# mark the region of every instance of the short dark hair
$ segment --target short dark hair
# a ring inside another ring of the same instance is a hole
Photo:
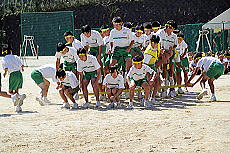
[[[180,32],[177,36],[178,37],[180,37],[184,39],[184,34]]]
[[[144,31],[144,27],[141,25],[137,25],[135,28],[136,32],[138,30]]]
[[[57,52],[59,52],[63,51],[64,48],[66,48],[66,45],[63,43],[59,42],[57,45]]]
[[[91,27],[88,25],[84,25],[84,27],[83,25],[81,29],[82,33],[86,32],[87,33],[91,32]]]
[[[121,23],[122,21],[121,17],[117,16],[119,17],[114,17],[112,21],[114,23]]]
[[[133,58],[133,62],[139,62],[143,61],[143,58],[140,56],[136,56]]]
[[[110,28],[109,25],[102,25],[100,29],[102,31],[104,29],[109,29]]]
[[[73,36],[73,35],[72,31],[67,31],[64,33],[64,37],[69,36]]]
[[[81,48],[77,50],[77,55],[82,54],[86,54],[86,52],[87,52],[85,48]]]
[[[153,21],[152,23],[152,27],[159,27],[160,29],[161,25],[159,21]]]
[[[56,77],[58,78],[62,78],[66,76],[66,74],[65,70],[64,70],[60,68],[60,70],[59,68],[56,72]]]
[[[112,73],[116,72],[118,68],[115,66],[113,66],[109,68],[109,72]]]
[[[126,22],[125,24],[124,22],[124,27],[131,29],[132,29],[133,25],[131,22]]]
[[[149,22],[147,22],[143,24],[144,28],[147,29],[152,29],[152,24]]]
[[[175,21],[173,20],[169,20],[168,22],[167,20],[166,27],[167,29],[169,24],[171,26],[175,29],[177,29],[177,25]]]
[[[160,42],[160,37],[156,35],[152,35],[152,37],[150,39],[151,42],[158,43]]]
[[[4,56],[8,55],[12,53],[12,47],[9,45],[5,45],[7,46],[3,46],[2,49],[2,53]]]
[[[195,60],[199,58],[202,58],[203,53],[201,52],[197,52],[199,53],[196,53],[193,57],[194,61]]]

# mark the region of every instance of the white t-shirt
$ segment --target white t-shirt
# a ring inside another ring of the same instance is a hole
[[[215,62],[221,63],[220,60],[214,57],[204,57],[202,58],[198,61],[196,68],[197,67],[199,67],[202,71],[203,72],[207,72],[212,63]]]
[[[113,42],[113,49],[118,46],[119,47],[124,47],[129,46],[131,41],[132,41],[132,34],[131,30],[125,27],[121,27],[123,28],[119,31],[115,29],[112,29],[110,35],[110,39],[109,37],[110,42]]]
[[[36,70],[40,72],[45,79],[51,78],[53,81],[54,82],[58,82],[58,80],[56,78],[56,67],[54,65],[48,64],[46,65],[44,65],[35,69]]]
[[[91,36],[89,38],[84,35],[83,32],[80,36],[81,40],[81,43],[83,47],[87,46],[92,47],[97,47],[103,45],[103,39],[98,31],[94,30],[91,30]]]
[[[81,48],[83,48],[83,47],[80,41],[76,39],[74,39],[73,43],[72,41],[72,46],[77,50]]]
[[[11,55],[6,55],[2,60],[2,65],[3,69],[8,68],[8,72],[11,73],[16,71],[20,71],[21,69],[21,67],[23,64],[22,60],[16,55],[15,55],[9,54]]]
[[[105,36],[103,39],[104,44],[106,47],[106,53],[108,53],[108,51],[110,48],[110,42],[109,38],[110,40],[109,36]]]
[[[179,52],[179,55],[182,55],[184,52],[187,47],[188,49],[188,47],[187,43],[183,40],[180,44],[178,43],[176,50],[180,51]],[[183,57],[188,57],[188,51],[185,56]]]
[[[125,88],[124,83],[124,79],[122,75],[118,74],[119,75],[115,78],[113,78],[111,74],[107,74],[104,79],[103,81],[103,85],[105,85],[109,88],[114,88],[123,89]]]
[[[66,71],[66,76],[64,80],[63,81],[59,81],[65,86],[71,87],[72,89],[76,88],[79,84],[79,80],[78,82],[76,75],[72,72],[68,71]]]
[[[145,35],[147,34],[142,35],[144,36],[144,42],[143,47],[147,47],[149,45],[151,37],[152,37],[152,33],[149,35]]]
[[[165,49],[170,49],[168,48],[175,46],[173,45],[178,45],[178,40],[177,35],[172,32],[171,35],[169,35],[164,31],[166,30],[163,30],[159,31],[155,34],[158,35],[160,38],[161,47],[163,47]]]
[[[146,36],[142,35],[139,37],[138,38],[134,32],[132,35],[132,40],[134,40],[134,44],[133,44],[132,48],[137,48],[141,46],[141,45],[144,46],[145,41],[145,37]]]
[[[87,72],[92,72],[97,70],[101,67],[97,60],[97,58],[92,55],[87,55],[87,59],[86,61],[82,61],[80,58],[77,62],[77,71],[80,72],[84,72],[82,71]]]
[[[79,58],[77,54],[77,50],[73,47],[69,47],[68,46],[69,50],[66,54],[59,53],[61,52],[56,52],[55,57],[59,59],[62,57],[65,61],[72,63],[76,62]]]
[[[127,75],[129,78],[133,78],[133,80],[137,81],[145,78],[147,74],[148,73],[153,74],[155,71],[151,69],[148,65],[143,64],[141,69],[136,69],[133,65],[130,69],[130,70]]]

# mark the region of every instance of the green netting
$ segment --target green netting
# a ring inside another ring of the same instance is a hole
[[[189,52],[190,51],[194,52],[196,51],[197,43],[199,36],[199,30],[206,30],[210,33],[207,35],[211,46],[211,50],[214,52],[221,52],[227,49],[230,45],[230,32],[229,28],[230,24],[229,22],[224,22],[226,23],[212,23],[202,24],[204,23],[196,24],[192,24],[180,25],[178,28],[179,30],[183,32],[185,36],[185,40],[188,45]],[[198,52],[208,52],[210,51],[207,40],[205,37],[201,37],[200,43],[199,47]],[[213,42],[213,40],[219,42],[215,45]],[[217,34],[219,31],[220,33],[219,37],[217,37]]]
[[[21,39],[23,43],[23,36],[25,35],[34,36],[34,39],[35,45],[39,45],[39,55],[54,55],[56,51],[56,44],[59,42],[64,42],[63,32],[68,31],[73,31],[74,29],[74,24],[73,11],[61,11],[59,12],[51,12],[31,13],[22,13],[21,16],[21,34],[22,38]],[[27,47],[28,53],[31,53],[30,48],[31,47]]]

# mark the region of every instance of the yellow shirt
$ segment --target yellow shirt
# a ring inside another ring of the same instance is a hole
[[[161,47],[159,42],[158,45],[158,49],[156,50],[153,49],[150,43],[144,52],[144,54],[148,54],[152,56],[152,57],[149,62],[148,65],[150,65],[155,64],[155,63],[157,60],[160,54]]]

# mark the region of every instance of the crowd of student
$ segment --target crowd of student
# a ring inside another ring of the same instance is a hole
[[[224,72],[227,73],[230,61],[230,56],[229,52],[218,55],[220,59],[210,56],[206,56],[202,53],[189,53],[187,44],[184,40],[184,35],[180,31],[176,31],[177,25],[174,20],[169,20],[162,29],[160,23],[156,21],[149,23],[149,22],[133,27],[131,23],[123,24],[121,17],[115,17],[112,21],[113,27],[112,31],[108,25],[103,25],[99,32],[91,29],[88,25],[82,27],[81,41],[76,39],[71,31],[65,31],[64,36],[66,43],[57,43],[56,62],[56,66],[51,63],[40,67],[31,72],[31,77],[34,81],[41,89],[41,95],[35,99],[43,106],[50,103],[47,97],[50,84],[48,78],[57,83],[57,89],[63,102],[62,108],[73,109],[79,108],[77,102],[79,90],[83,92],[85,103],[80,107],[88,108],[90,103],[88,96],[89,95],[88,88],[89,83],[91,82],[96,101],[95,107],[100,107],[102,100],[108,100],[108,108],[121,108],[122,106],[120,99],[123,95],[125,99],[130,99],[127,109],[133,109],[135,89],[142,87],[143,91],[138,90],[137,94],[140,102],[144,107],[149,108],[153,107],[153,104],[160,105],[161,103],[156,100],[156,95],[162,98],[169,97],[174,97],[185,92],[188,92],[187,87],[193,86],[199,81],[203,89],[197,98],[201,99],[208,93],[205,84],[207,80],[211,90],[211,100],[216,101],[213,81],[219,78]],[[22,88],[23,80],[21,72],[24,68],[22,61],[16,55],[12,55],[12,51],[9,47],[3,49],[4,58],[2,63],[4,71],[4,78],[8,72],[10,73],[9,84],[9,93],[5,92],[0,92],[0,96],[12,98],[17,112],[22,111],[21,106],[26,97],[25,94],[19,94],[19,89]],[[200,70],[200,77],[193,83],[190,82]],[[183,81],[184,77],[184,90],[180,87],[176,90],[174,85],[181,85]],[[172,86],[168,89],[160,89],[161,86]],[[71,107],[68,98],[73,104]],[[188,73],[192,76],[188,79]],[[128,89],[127,93],[122,91]],[[60,62],[63,58],[63,63]]]

